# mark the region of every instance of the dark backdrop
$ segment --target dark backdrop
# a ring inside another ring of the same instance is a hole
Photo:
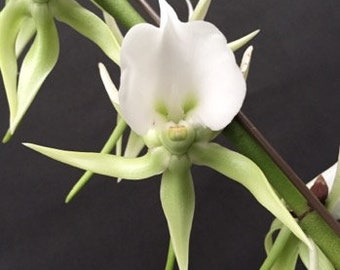
[[[53,161],[21,146],[21,142],[26,141],[61,148],[89,151],[99,150],[113,128],[115,117],[114,111],[101,84],[97,70],[97,62],[105,61],[117,85],[119,81],[119,70],[91,43],[64,25],[58,24],[61,42],[60,60],[44,85],[12,141],[0,147],[0,270],[7,270],[72,270],[121,270],[163,270],[168,244],[168,232],[159,201],[159,179],[136,182],[125,181],[119,184],[107,177],[95,176],[79,195],[68,206],[63,203],[64,197],[83,172]],[[340,59],[340,4],[338,0],[263,1],[237,0],[215,0],[212,5],[207,19],[217,25],[231,41],[260,27],[261,33],[252,43],[255,48],[252,66],[248,82],[248,94],[243,109],[268,139],[302,178],[307,181],[336,161],[339,147],[340,85],[339,73]],[[190,258],[190,269],[257,269],[264,258],[263,239],[272,218],[242,187],[208,169],[193,168],[196,193],[196,209],[191,241]],[[7,128],[8,114],[4,91],[0,91],[0,134],[4,134]],[[186,8],[184,1],[170,1],[184,18]]]

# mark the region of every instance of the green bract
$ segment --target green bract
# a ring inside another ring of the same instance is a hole
[[[81,6],[75,0],[46,0],[42,1],[30,0],[10,0],[5,6],[0,14],[0,68],[7,96],[10,112],[9,129],[2,142],[7,142],[11,137],[22,119],[44,81],[55,65],[57,61],[59,53],[59,43],[57,30],[55,24],[54,18],[67,24],[94,42],[114,61],[119,64],[119,44],[106,24],[94,14]],[[19,69],[17,59],[20,54],[34,35],[34,40],[23,60],[21,67]]]

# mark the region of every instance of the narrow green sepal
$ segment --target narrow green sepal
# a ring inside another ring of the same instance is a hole
[[[145,146],[145,144],[143,138],[131,130],[128,139],[127,144],[124,151],[124,156],[127,157],[137,157],[143,149]]]
[[[258,166],[250,159],[240,154],[225,148],[215,143],[206,143],[202,144],[196,143],[191,148],[189,154],[193,164],[202,165],[210,167],[224,175],[240,183],[250,191],[260,204],[261,204],[283,223],[300,239],[310,247],[310,241],[286,208],[275,192]]]
[[[117,124],[101,151],[101,153],[107,154],[111,152],[115,146],[117,142],[122,135],[127,126],[125,122],[122,120],[117,123]],[[81,190],[88,182],[94,174],[94,173],[90,171],[86,171],[72,188],[66,197],[65,202],[65,203],[69,203]]]
[[[298,245],[300,242],[291,232],[286,226],[281,225],[281,228],[276,238],[274,243],[271,247],[266,250],[268,255],[261,267],[260,270],[293,270],[295,269],[298,256]],[[271,231],[269,237],[271,238],[274,231]]]
[[[311,261],[310,251],[307,246],[300,242],[299,243],[299,255],[304,265],[310,270],[315,270],[313,269],[320,270],[337,270],[334,266],[316,244],[314,244],[315,250],[316,261],[316,265],[311,265],[310,261]],[[315,258],[311,258],[314,259],[315,262]]]
[[[4,85],[9,106],[10,116],[10,122],[13,120],[17,112],[17,83],[18,67],[16,53],[15,48],[16,44],[17,36],[20,30],[22,23],[25,19],[29,12],[28,2],[19,0],[17,1],[12,1],[8,2],[0,14],[0,68]]]
[[[189,242],[195,206],[195,197],[193,184],[190,169],[191,163],[186,156],[172,156],[169,167],[164,171],[161,183],[160,197],[162,205],[167,221],[170,234],[171,242],[177,261],[180,270],[188,270],[189,254]]]
[[[32,38],[36,32],[35,24],[32,18],[28,17],[23,20],[20,31],[19,32],[16,41],[16,45],[15,49],[16,53],[16,56],[19,57],[26,46]]]
[[[101,153],[85,152],[68,151],[51,148],[28,143],[24,143],[25,146],[42,154],[58,161],[81,169],[90,171],[94,173],[108,176],[133,180],[138,180],[148,178],[155,175],[161,174],[167,167],[170,159],[170,155],[168,151],[161,147],[149,151],[148,153],[141,157],[135,158],[126,158],[119,156]]]
[[[31,12],[37,31],[37,33],[33,42],[23,61],[20,71],[18,82],[17,98],[18,100],[17,112],[14,119],[10,124],[10,132],[13,134],[35,97],[46,78],[54,67],[58,59],[59,53],[59,42],[57,30],[51,13],[47,4],[33,4],[31,7]]]
[[[258,29],[245,36],[241,38],[236,40],[229,43],[228,44],[228,45],[232,51],[236,51],[240,48],[242,47],[254,38],[260,31],[259,29]]]
[[[204,18],[205,18],[211,3],[211,0],[199,0],[199,1],[196,6],[192,14],[189,19],[190,21],[199,20],[204,20]]]

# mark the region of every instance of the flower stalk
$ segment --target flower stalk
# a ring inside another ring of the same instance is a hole
[[[131,5],[127,0],[114,0],[116,1],[108,0],[92,0],[101,7],[108,13],[111,15],[118,21],[126,28],[128,29],[135,25],[139,23],[143,23],[145,21],[144,20],[141,16]]]

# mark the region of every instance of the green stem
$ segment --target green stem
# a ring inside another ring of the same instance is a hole
[[[175,255],[171,242],[171,238],[169,241],[169,245],[167,259],[166,263],[165,270],[172,270],[174,269],[176,258],[175,260]]]
[[[290,230],[286,227],[284,226],[280,231],[266,259],[262,265],[260,269],[261,270],[270,270],[274,264],[276,260],[286,246],[287,242],[292,234]]]
[[[286,174],[282,171],[260,144],[240,122],[236,118],[222,133],[227,136],[238,150],[241,153],[253,160],[262,170],[271,184],[294,212],[299,216],[307,212],[310,208],[304,197],[290,181]],[[340,262],[339,258],[340,250],[340,238],[328,224],[317,212],[313,211],[305,216],[300,223],[301,227],[314,241],[321,249],[333,264],[336,269],[340,269]]]
[[[135,25],[139,23],[143,23],[145,21],[144,20],[141,16],[130,4],[127,0],[94,0],[94,3],[95,2],[99,5],[107,12],[111,15],[118,21],[126,28],[128,29]]]
[[[125,122],[122,120],[120,120],[117,125],[114,129],[111,135],[108,140],[105,144],[101,151],[101,153],[110,153],[116,144],[117,142],[121,137],[124,131],[127,126]],[[65,203],[69,203],[73,198],[84,186],[90,179],[93,175],[94,173],[90,171],[86,171],[78,181],[73,187],[67,196],[65,200]]]

